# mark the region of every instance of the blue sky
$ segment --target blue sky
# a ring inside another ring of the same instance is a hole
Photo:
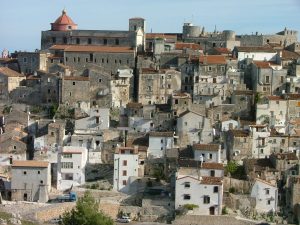
[[[300,31],[300,0],[191,0],[88,0],[18,0],[10,1],[0,0],[0,51],[6,47],[10,51],[21,50],[31,51],[40,47],[40,39],[41,31],[50,29],[50,23],[54,21],[60,15],[63,8],[66,8],[68,14],[78,25],[78,29],[95,29],[128,30],[128,19],[132,17],[142,17],[146,19],[147,32],[181,32],[183,23],[186,22],[191,22],[196,25],[205,26],[206,31],[214,31],[215,24],[220,31],[228,29],[235,30],[237,34],[250,34],[257,31],[260,33],[274,33],[282,30],[286,27]]]

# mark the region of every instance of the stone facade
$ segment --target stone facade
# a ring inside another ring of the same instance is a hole
[[[181,83],[180,72],[173,70],[160,70],[160,71],[149,69],[143,69],[139,71],[138,80],[139,80],[138,87],[138,102],[144,105],[149,104],[166,104],[170,99],[174,91],[180,91],[181,87]]]

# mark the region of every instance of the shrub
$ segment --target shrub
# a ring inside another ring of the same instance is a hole
[[[199,208],[199,206],[194,204],[186,204],[182,206],[184,207],[182,208],[189,210],[193,210],[195,208]]]
[[[228,210],[226,206],[225,205],[222,209],[222,215],[224,215],[228,214]]]
[[[230,187],[229,189],[229,193],[235,193],[236,191],[234,187]]]

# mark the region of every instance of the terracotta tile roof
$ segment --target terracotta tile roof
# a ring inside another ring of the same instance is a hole
[[[174,93],[172,97],[175,98],[191,98],[190,94],[187,93],[177,92],[175,93]]]
[[[230,130],[230,132],[234,135],[232,136],[239,137],[248,137],[249,136],[249,132],[244,130]]]
[[[270,101],[275,101],[286,100],[281,96],[267,96],[267,99]]]
[[[200,64],[224,64],[224,65],[226,64],[226,60],[224,56],[220,55],[207,55],[203,56],[200,56],[199,59]]]
[[[203,176],[203,178],[202,176],[200,180],[202,181],[199,183],[203,184],[212,185],[222,185],[222,178],[220,177],[207,177]]]
[[[219,53],[222,54],[231,54],[231,51],[227,48],[216,48],[215,46],[214,50]]]
[[[62,152],[63,154],[67,153],[68,154],[82,154],[84,150],[85,152],[86,148],[82,147],[69,147],[65,146],[67,147],[63,147]]]
[[[186,49],[189,48],[187,49],[198,50],[203,50],[203,48],[198,44],[192,43],[176,42],[175,47],[175,49],[180,50]]]
[[[205,169],[211,169],[224,170],[224,167],[222,163],[209,162],[205,162],[202,164],[202,168]]]
[[[236,95],[253,95],[254,92],[251,90],[234,90],[233,94],[234,93]]]
[[[265,61],[253,61],[253,64],[257,66],[256,67],[263,69],[271,69],[271,64],[269,62]]]
[[[24,75],[17,72],[7,67],[0,67],[0,74],[2,74],[8,77],[24,77]]]
[[[300,94],[286,94],[285,96],[290,100],[300,100]]]
[[[143,108],[143,105],[141,103],[131,102],[129,103],[127,103],[126,108]]]
[[[240,52],[263,52],[276,53],[276,52],[273,48],[266,46],[240,46],[235,48]]]
[[[116,53],[134,53],[134,51],[132,48],[128,47],[115,47],[107,46],[89,45],[54,45],[50,47],[50,50],[62,50],[66,52],[97,52]]]
[[[48,167],[49,163],[49,162],[44,161],[28,160],[13,160],[12,168],[13,167],[36,167],[40,168],[41,167],[46,167],[44,168]]]
[[[245,126],[250,125],[248,126],[252,125],[255,125],[256,123],[256,121],[244,120],[240,120],[240,124],[243,126]]]
[[[64,80],[79,81],[89,81],[89,77],[77,76],[64,76]]]
[[[151,137],[173,137],[174,136],[174,132],[150,132],[149,135]]]
[[[175,35],[166,34],[162,33],[147,33],[146,35],[146,39],[162,38],[165,39],[177,39],[177,36]]]
[[[300,54],[298,54],[298,53],[286,50],[284,50],[283,49],[281,58],[287,60],[291,60],[300,58]]]
[[[219,145],[217,144],[194,144],[193,146],[193,150],[197,150],[212,151],[218,151],[219,149]]]

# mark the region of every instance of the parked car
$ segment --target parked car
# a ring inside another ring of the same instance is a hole
[[[60,218],[54,218],[50,220],[50,223],[56,224],[60,224],[58,223],[62,222],[62,219]]]
[[[117,222],[123,223],[127,223],[131,222],[131,219],[127,216],[122,216],[122,217],[117,219]]]

